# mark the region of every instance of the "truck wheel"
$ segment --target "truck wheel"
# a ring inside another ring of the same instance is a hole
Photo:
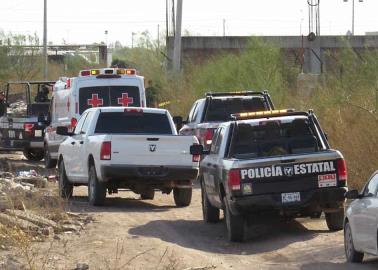
[[[43,159],[44,157],[44,151],[41,149],[25,148],[23,151],[23,156],[24,154],[25,158],[31,161],[39,161]]]
[[[190,205],[192,196],[192,188],[174,188],[173,191],[174,199],[176,206],[180,207],[184,207]]]
[[[89,204],[95,206],[102,206],[104,203],[106,196],[106,185],[103,183],[99,182],[97,177],[96,170],[94,165],[91,165],[89,170],[88,189]]]
[[[64,163],[63,159],[62,161],[60,161],[58,168],[58,173],[59,173],[58,177],[59,185],[59,193],[60,197],[65,198],[71,198],[73,193],[73,184],[69,182],[68,177],[67,179]]]
[[[225,207],[224,212],[228,237],[229,241],[240,242],[244,241],[245,220],[243,216],[241,215],[235,215],[231,213],[229,206],[227,202],[226,198],[224,198],[224,205]]]
[[[344,209],[340,209],[338,212],[325,213],[326,222],[328,227],[330,231],[338,231],[343,229],[344,215]]]
[[[140,193],[141,199],[144,200],[152,200],[154,199],[155,191],[154,189],[145,189],[147,190],[142,190],[144,191]]]
[[[45,146],[44,149],[44,154],[45,168],[49,169],[52,168],[56,167],[57,161],[56,159],[52,159],[51,157],[47,146]]]
[[[201,190],[202,204],[202,208],[203,218],[205,222],[210,223],[215,223],[219,221],[220,217],[220,210],[217,208],[211,205],[211,204],[207,196],[206,190],[205,190],[203,181],[201,181]]]
[[[359,252],[355,250],[353,242],[352,233],[349,222],[346,222],[344,230],[344,242],[345,252],[346,258],[348,262],[359,263],[361,263],[363,259],[364,255],[364,253]]]

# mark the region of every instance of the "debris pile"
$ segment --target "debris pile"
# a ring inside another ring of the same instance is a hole
[[[27,104],[22,100],[18,101],[17,101],[10,104],[7,110],[7,113],[13,115],[22,115],[26,114],[27,108]]]
[[[15,228],[19,229],[35,238],[36,240],[40,240],[44,237],[52,236],[57,239],[61,238],[57,234],[66,233],[64,234],[78,233],[83,229],[86,224],[92,221],[92,217],[85,214],[75,214],[64,211],[64,202],[55,194],[51,190],[46,188],[48,185],[48,179],[37,174],[34,170],[18,172],[16,175],[8,172],[0,172],[0,241],[8,236],[1,235],[5,228]]]

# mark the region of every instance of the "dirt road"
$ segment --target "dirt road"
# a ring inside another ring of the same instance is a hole
[[[86,212],[94,214],[95,222],[88,225],[86,229],[79,235],[68,235],[60,240],[38,244],[42,250],[48,249],[50,259],[55,261],[60,269],[71,269],[78,263],[88,263],[91,269],[126,269],[126,265],[131,269],[194,269],[200,267],[207,269],[357,269],[378,269],[378,259],[368,257],[362,265],[345,264],[342,232],[331,233],[327,230],[324,219],[302,219],[288,222],[278,221],[273,221],[268,224],[250,226],[246,243],[229,243],[225,236],[225,227],[223,222],[216,224],[205,224],[202,219],[200,196],[200,191],[197,186],[194,191],[192,204],[185,208],[175,208],[172,195],[163,195],[156,193],[154,201],[141,201],[138,196],[130,192],[121,192],[115,195],[109,196],[105,207],[90,207],[87,202],[87,188],[81,187],[74,190],[74,198],[67,203],[68,209],[75,212]]]

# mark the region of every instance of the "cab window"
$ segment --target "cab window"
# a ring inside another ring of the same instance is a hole
[[[90,111],[87,115],[87,116],[81,129],[81,134],[86,134],[88,131],[89,125],[93,117],[94,113],[94,111]]]
[[[375,174],[371,179],[367,185],[366,186],[363,195],[367,197],[377,196],[378,182],[378,174]]]
[[[75,128],[74,133],[76,135],[80,134],[81,129],[86,118],[88,113],[86,113],[82,115],[77,124]]]
[[[221,128],[217,130],[212,143],[210,153],[213,154],[218,154],[220,149],[221,144],[223,139],[224,132],[224,128]]]
[[[196,102],[193,106],[189,114],[188,118],[188,122],[190,123],[195,121],[195,118],[198,113],[197,110],[198,106],[198,102]]]

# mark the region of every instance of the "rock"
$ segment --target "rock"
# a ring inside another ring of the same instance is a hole
[[[12,205],[10,201],[7,197],[8,196],[1,195],[0,198],[0,210],[2,211],[6,209],[12,208]]]
[[[15,177],[14,180],[16,182],[21,182],[28,183],[34,185],[34,187],[39,188],[46,188],[47,186],[47,182],[46,178],[45,178],[41,176],[17,176],[19,177]]]
[[[41,229],[41,234],[45,236],[53,236],[54,234],[54,229],[51,227],[46,227]]]
[[[82,228],[76,225],[68,224],[64,224],[58,229],[62,232],[79,232],[81,229]]]
[[[53,229],[57,229],[58,227],[57,223],[51,220],[45,218],[41,216],[35,214],[29,211],[13,210],[12,210],[9,209],[4,212],[8,214],[9,215],[14,216],[20,219],[22,219],[28,221],[37,225],[40,227],[52,227]]]
[[[73,269],[76,270],[87,270],[89,269],[89,265],[86,263],[77,263],[76,268]]]
[[[55,240],[61,240],[61,238],[59,236],[55,234],[53,238]]]
[[[21,229],[25,231],[32,232],[37,232],[39,228],[38,226],[28,221],[12,216],[8,215],[4,213],[0,213],[0,223],[7,226],[13,226]]]

